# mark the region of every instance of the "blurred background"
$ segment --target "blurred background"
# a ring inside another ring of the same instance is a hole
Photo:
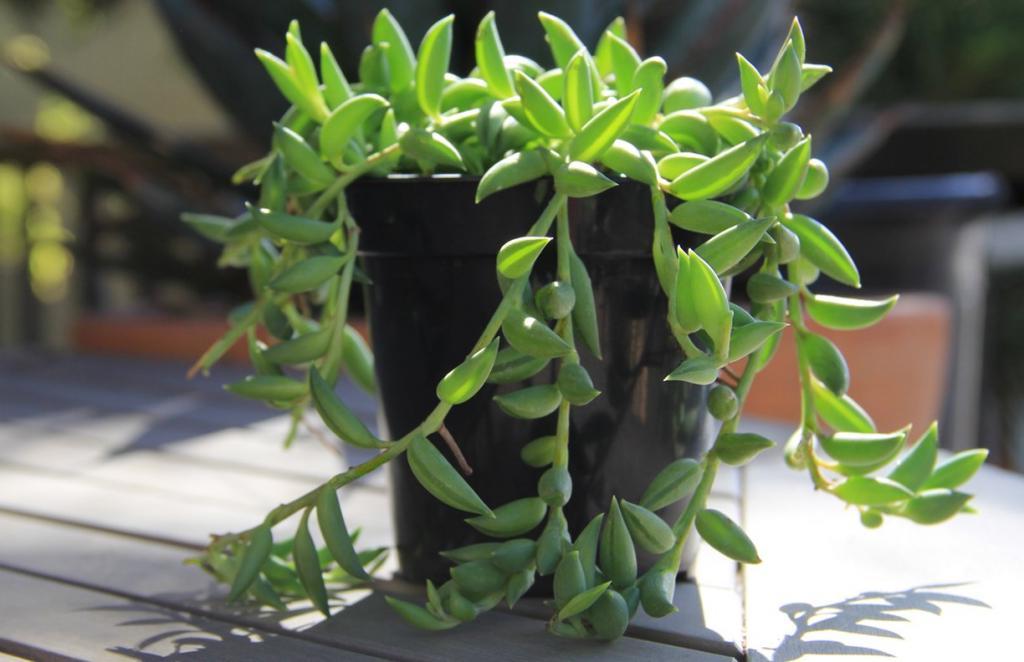
[[[536,14],[540,8],[564,17],[591,47],[614,16],[625,15],[630,38],[644,53],[664,56],[671,74],[702,78],[719,98],[737,92],[734,50],[766,69],[794,14],[799,15],[808,38],[808,60],[832,64],[836,72],[802,99],[797,118],[814,134],[816,152],[831,166],[830,192],[806,209],[833,227],[859,263],[867,294],[906,293],[891,317],[878,328],[834,337],[854,367],[853,393],[885,428],[941,418],[946,447],[988,447],[995,463],[1024,470],[1024,303],[1020,294],[1024,279],[1024,124],[1024,4],[1017,0],[797,0],[793,2],[690,0],[461,1],[407,0],[343,2],[338,0],[0,0],[0,352],[67,352],[185,361],[194,358],[225,329],[224,313],[247,297],[243,273],[217,269],[218,249],[178,221],[182,210],[237,213],[248,191],[231,188],[230,173],[266,150],[270,125],[286,107],[251,52],[255,46],[281,53],[288,19],[299,17],[307,44],[327,40],[352,78],[375,12],[386,3],[416,43],[438,16],[457,13],[454,71],[469,70],[475,25],[487,10],[496,9],[506,49],[549,63]],[[781,355],[752,400],[755,415],[784,420],[796,416],[793,362]]]

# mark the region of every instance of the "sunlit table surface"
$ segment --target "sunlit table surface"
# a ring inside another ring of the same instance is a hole
[[[1013,633],[1021,621],[1019,602],[1024,583],[1024,477],[986,466],[971,485],[980,514],[930,528],[891,520],[878,530],[867,530],[835,499],[813,492],[805,476],[786,469],[778,454],[767,453],[745,469],[725,472],[716,485],[711,504],[741,521],[757,545],[764,563],[742,569],[706,547],[700,554],[693,580],[677,588],[678,613],[661,620],[639,617],[622,640],[609,644],[571,641],[542,634],[548,609],[537,600],[488,614],[456,630],[438,634],[413,631],[397,619],[379,597],[353,592],[334,596],[335,615],[326,620],[300,605],[287,614],[224,604],[225,590],[184,560],[202,548],[210,533],[249,528],[273,506],[311,488],[361,457],[342,457],[305,433],[287,453],[279,447],[287,422],[280,414],[222,393],[219,384],[242,373],[227,367],[205,380],[186,381],[182,364],[95,356],[51,356],[25,352],[0,354],[0,655],[38,659],[156,659],[173,656],[217,660],[354,659],[451,660],[508,659],[653,660],[793,660],[827,656],[937,660],[1017,659],[1021,654]],[[362,543],[371,546],[392,543],[386,476],[381,472],[341,492],[347,519],[362,530]],[[791,432],[786,426],[757,422],[748,426],[781,441]],[[371,423],[375,417],[374,402],[352,389],[358,413]],[[385,580],[382,588],[402,595],[415,588]]]

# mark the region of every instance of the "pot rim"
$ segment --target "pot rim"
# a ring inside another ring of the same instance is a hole
[[[438,173],[427,175],[412,173],[390,173],[384,176],[364,176],[353,182],[353,186],[366,182],[383,183],[457,183],[480,182],[480,176],[457,173]]]

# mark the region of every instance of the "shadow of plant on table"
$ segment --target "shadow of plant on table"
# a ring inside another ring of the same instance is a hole
[[[867,591],[837,602],[816,606],[805,603],[792,603],[781,606],[779,610],[786,614],[795,626],[795,632],[784,637],[770,658],[757,651],[750,651],[748,659],[754,662],[764,661],[781,662],[799,659],[805,655],[867,655],[890,657],[895,656],[879,648],[845,643],[834,638],[822,639],[809,637],[829,633],[895,639],[904,638],[898,632],[874,623],[908,622],[912,612],[925,612],[941,616],[943,604],[956,604],[987,608],[992,607],[981,600],[944,591],[970,585],[965,582],[927,585],[899,591]]]
[[[131,602],[133,603],[94,607],[90,610],[124,613],[127,620],[118,622],[117,627],[126,628],[126,633],[150,633],[137,641],[109,647],[108,652],[136,660],[197,659],[273,659],[290,654],[314,655],[319,651],[322,656],[324,651],[320,646],[290,637],[232,622],[216,620],[156,605]],[[131,641],[131,636],[125,636],[119,641]],[[347,651],[337,650],[339,656]],[[310,650],[301,650],[308,645]]]

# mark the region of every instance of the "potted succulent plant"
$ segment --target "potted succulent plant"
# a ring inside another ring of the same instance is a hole
[[[292,412],[296,422],[310,406],[343,441],[377,454],[274,510],[250,530],[215,537],[200,562],[231,587],[230,600],[247,596],[283,608],[282,597],[302,596],[329,614],[327,584],[366,582],[377,552],[357,553],[337,500],[337,489],[390,462],[394,468],[400,559],[405,574],[428,577],[426,607],[387,598],[403,618],[424,629],[449,629],[504,601],[513,606],[541,577],[550,577],[554,612],[548,628],[558,635],[611,639],[621,635],[638,608],[658,617],[673,611],[673,592],[691,529],[716,550],[742,563],[759,563],[755,545],[734,521],[705,505],[719,466],[744,464],[774,442],[736,429],[750,385],[771,358],[786,323],[796,330],[803,418],[785,449],[785,461],[808,472],[815,487],[854,507],[868,528],[891,516],[932,524],[967,509],[968,495],[957,490],[984,461],[984,451],[963,453],[936,467],[936,428],[932,425],[906,455],[908,429],[878,433],[868,413],[846,395],[850,372],[836,346],[807,328],[805,317],[837,330],[867,326],[882,318],[894,302],[814,295],[810,288],[820,272],[855,288],[861,283],[853,260],[824,224],[788,210],[790,201],[819,195],[828,181],[824,164],[811,157],[811,138],[782,117],[829,68],[805,62],[804,37],[796,20],[771,69],[764,74],[739,55],[742,95],[713,103],[707,88],[690,78],[664,83],[665,62],[639,56],[626,40],[621,19],[610,26],[592,55],[567,24],[543,12],[540,18],[556,67],[546,70],[526,58],[504,54],[493,14],[486,15],[476,33],[477,67],[464,78],[448,72],[453,16],[430,27],[416,53],[392,15],[382,10],[360,64],[359,82],[350,84],[323,43],[317,68],[293,23],[284,58],[256,53],[292,107],[275,127],[272,152],[239,170],[237,179],[258,183],[260,197],[235,219],[188,215],[196,229],[225,243],[223,263],[248,269],[254,300],[233,314],[231,330],[197,362],[205,371],[235,342],[246,336],[255,374],[227,389]],[[360,385],[381,393],[387,433],[373,434],[337,396],[334,385],[343,369]],[[377,370],[366,344],[347,322],[350,290],[365,282]],[[748,271],[749,310],[729,301],[730,275]],[[275,544],[271,529],[294,518],[296,531]],[[428,559],[443,547],[447,580]],[[313,518],[327,545],[318,550],[309,531]],[[257,340],[260,326],[279,340],[268,347]]]

